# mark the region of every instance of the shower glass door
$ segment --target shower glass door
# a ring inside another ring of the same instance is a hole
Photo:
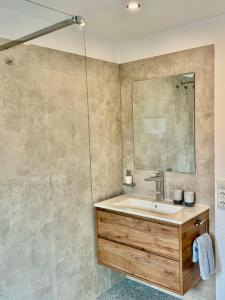
[[[20,300],[55,299],[93,299],[94,291],[94,278],[88,274],[93,273],[93,248],[92,209],[90,175],[90,164],[85,52],[84,47],[84,27],[73,25],[27,43],[0,52],[0,201],[0,265],[0,299]],[[3,1],[0,5],[0,29],[1,45],[10,40],[14,40],[70,18],[70,16],[23,1]]]

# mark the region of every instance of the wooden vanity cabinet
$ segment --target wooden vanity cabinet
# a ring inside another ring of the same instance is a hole
[[[98,263],[116,270],[136,278],[169,290],[182,296],[200,280],[199,268],[198,264],[192,264],[192,245],[195,238],[207,229],[209,222],[209,210],[181,225],[167,222],[133,216],[105,210],[98,208],[96,212],[97,238],[97,253]],[[196,223],[206,219],[206,223],[196,227]]]

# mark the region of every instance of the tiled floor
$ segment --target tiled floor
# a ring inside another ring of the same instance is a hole
[[[121,282],[113,287],[105,293],[97,298],[97,300],[177,300],[179,299],[169,295],[168,295],[144,285],[135,282],[127,279],[126,279]]]

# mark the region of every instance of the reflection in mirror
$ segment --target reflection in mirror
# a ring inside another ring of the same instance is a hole
[[[166,170],[176,172],[195,173],[195,145],[194,122],[195,98],[195,77],[194,73],[165,77],[141,81],[137,81],[133,83],[133,114],[134,136],[134,146],[135,168],[141,169],[162,170]]]

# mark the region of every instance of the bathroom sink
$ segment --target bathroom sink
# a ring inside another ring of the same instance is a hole
[[[141,195],[129,194],[124,194],[119,196],[102,201],[94,204],[97,209],[101,209],[114,212],[123,213],[127,215],[131,215],[136,216],[163,221],[176,224],[183,224],[198,215],[210,209],[208,206],[199,205],[195,204],[195,206],[190,208],[184,206],[180,206],[174,205],[172,201],[168,200],[156,201],[155,198]]]
[[[151,212],[161,214],[174,214],[181,211],[183,208],[184,207],[173,206],[175,205],[166,204],[158,202],[148,200],[144,200],[132,198],[129,198],[122,200],[115,203],[114,206],[129,209],[133,209],[143,211]]]

